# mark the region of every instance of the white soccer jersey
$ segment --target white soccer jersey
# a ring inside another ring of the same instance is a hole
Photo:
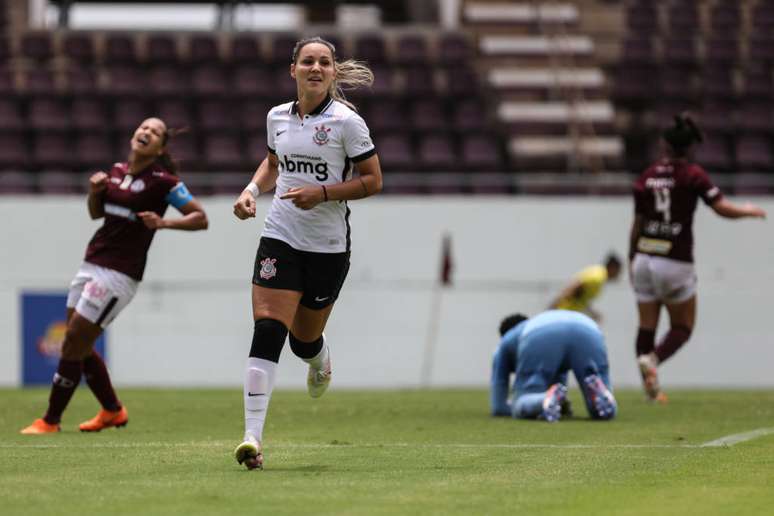
[[[302,118],[298,115],[296,101],[274,106],[267,115],[267,142],[269,151],[277,155],[279,163],[275,194],[266,218],[262,236],[279,239],[298,250],[314,252],[335,253],[349,251],[350,245],[349,210],[346,201],[322,202],[310,210],[303,210],[295,206],[292,201],[279,198],[291,188],[312,185],[332,185],[347,181],[351,178],[353,164],[368,158],[376,152],[365,121],[354,111],[344,104],[327,97],[317,108]]]

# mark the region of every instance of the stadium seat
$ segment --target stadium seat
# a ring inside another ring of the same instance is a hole
[[[266,129],[266,123],[267,115],[272,106],[268,101],[248,101],[240,105],[238,119],[243,130],[250,132],[259,131],[265,133]],[[266,141],[264,137],[264,145]]]
[[[256,66],[263,62],[259,42],[256,35],[252,34],[239,34],[230,41],[230,50],[228,55],[234,64],[244,64],[252,66]]]
[[[162,97],[183,98],[188,94],[191,88],[191,80],[186,70],[180,66],[166,65],[160,65],[151,69],[149,73],[148,80],[150,91],[156,98]]]
[[[466,100],[453,103],[452,127],[457,131],[463,132],[484,130],[488,125],[486,117],[486,111],[483,104],[478,98],[474,100]]]
[[[117,97],[142,97],[148,92],[148,81],[144,72],[140,67],[133,65],[117,65],[109,67],[106,71],[106,77],[107,81],[104,83],[101,91],[106,95]]]
[[[223,100],[219,100],[209,99],[197,104],[198,115],[196,119],[196,124],[198,128],[205,132],[226,131],[237,131],[239,128],[239,119],[238,112],[231,103]],[[262,122],[265,124],[265,114]],[[238,110],[242,108],[241,102]]]
[[[24,71],[22,75],[24,87],[24,92],[29,95],[33,95],[39,97],[45,96],[50,97],[55,97],[59,95],[55,76],[53,71],[47,68],[41,67],[35,67]]]
[[[108,112],[103,102],[94,98],[77,98],[72,101],[70,112],[70,117],[73,128],[82,131],[101,131],[111,126],[109,119]]]
[[[735,87],[732,75],[733,70],[726,67],[715,66],[711,67],[705,67],[702,72],[702,77],[701,82],[705,99],[732,99],[736,97]]]
[[[70,60],[70,63],[84,66],[93,64],[96,55],[94,41],[91,35],[87,33],[69,33],[64,36],[62,44],[63,55]]]
[[[452,66],[463,65],[470,62],[473,57],[472,47],[467,38],[463,34],[457,33],[448,33],[441,36],[439,43],[438,54],[438,63],[444,66]]]
[[[633,34],[629,34],[624,41],[623,44],[620,61],[622,65],[645,65],[652,64],[655,60],[655,53],[652,40],[649,34],[644,36]]]
[[[64,131],[70,129],[70,119],[68,106],[64,100],[51,98],[34,98],[30,100],[28,108],[28,118],[29,126],[38,131]]]
[[[626,7],[626,25],[629,30],[636,33],[645,33],[650,34],[658,32],[658,27],[659,23],[657,10],[655,5],[640,3],[638,4],[630,5]]]
[[[9,96],[0,99],[0,130],[4,133],[9,131],[16,132],[22,131],[26,127],[25,120],[21,113],[21,98]]]
[[[684,67],[697,65],[698,61],[698,57],[695,39],[681,35],[677,37],[671,37],[663,41],[663,59],[666,64],[679,65]]]
[[[254,170],[268,154],[267,137],[264,124],[263,130],[256,130],[247,134],[245,149],[245,157],[247,166],[247,170]]]
[[[696,156],[696,162],[711,172],[729,172],[733,170],[733,158],[725,138],[717,137],[707,137],[703,143],[697,147]]]
[[[273,73],[269,75],[273,80],[274,90],[271,96],[276,99],[277,99],[278,103],[286,102],[297,98],[297,86],[295,80],[290,76],[289,67],[277,67]]]
[[[30,158],[27,153],[28,145],[26,140],[21,133],[4,133],[0,139],[0,169],[5,170],[22,170],[27,169],[30,164]]]
[[[396,134],[385,134],[375,138],[374,142],[378,150],[380,162],[385,172],[396,172],[417,170],[417,164],[416,159],[408,138],[405,134],[398,133]]]
[[[155,114],[153,110],[147,105],[145,101],[138,99],[118,99],[113,104],[113,115],[112,120],[114,129],[119,132],[119,140],[124,142],[120,147],[128,149],[128,143],[130,138],[134,131],[143,120]]]
[[[236,136],[223,134],[213,134],[205,138],[204,145],[204,159],[206,163],[206,168],[209,172],[236,171],[245,168],[245,161],[239,141]]]
[[[446,93],[454,98],[475,98],[480,95],[479,86],[479,79],[477,73],[471,68],[463,66],[457,69],[447,70],[445,73]]]
[[[462,146],[461,161],[466,172],[488,172],[499,171],[503,169],[503,162],[496,138],[492,136],[469,136],[462,139]]]
[[[404,85],[404,94],[410,97],[427,97],[436,95],[437,90],[434,71],[432,68],[415,66],[404,69],[404,74],[405,78]]]
[[[162,99],[156,101],[156,113],[166,124],[168,128],[174,128],[178,129],[186,127],[189,128],[193,127],[193,119],[187,102],[183,100],[171,99]]]
[[[179,164],[182,173],[189,172],[194,172],[203,170],[197,143],[193,134],[189,132],[178,134],[169,140],[168,147],[172,158]]]
[[[191,37],[189,43],[189,62],[195,65],[217,65],[221,60],[218,42],[215,37],[207,34],[199,34]]]
[[[748,69],[744,75],[744,86],[743,90],[745,99],[771,100],[774,93],[774,82],[772,82],[772,73],[771,69],[767,67],[762,68]]]
[[[421,139],[419,143],[418,150],[419,165],[422,169],[445,172],[456,170],[459,164],[454,145],[448,136],[438,135],[429,135]]]
[[[728,37],[725,33],[721,33],[719,36],[715,36],[705,43],[705,61],[711,66],[729,66],[734,64],[739,58],[739,43],[737,39],[733,37]]]
[[[73,194],[85,191],[84,185],[81,184],[81,178],[77,175],[71,172],[57,171],[44,171],[37,174],[37,178],[38,188],[41,193],[52,194]]]
[[[365,61],[370,65],[383,64],[387,62],[387,53],[384,39],[378,35],[362,35],[355,38],[354,50],[353,55],[359,60]]]
[[[103,132],[91,131],[77,137],[75,145],[75,150],[77,167],[84,171],[94,171],[101,170],[106,171],[111,167],[114,162],[124,159],[128,151],[128,142],[123,145],[119,152],[115,152],[111,139]]]
[[[176,39],[172,35],[160,34],[153,34],[147,38],[146,53],[146,61],[152,65],[176,65],[180,60],[178,52]]]
[[[397,44],[397,49],[394,62],[401,65],[413,65],[426,66],[430,63],[428,54],[427,41],[424,36],[415,34],[410,34],[399,37]]]
[[[770,172],[774,164],[770,143],[767,139],[756,136],[743,136],[737,139],[736,148],[736,156],[739,172],[760,171],[765,171]]]
[[[5,194],[30,194],[35,192],[35,177],[29,173],[14,171],[0,171],[0,193]],[[3,167],[2,155],[3,149],[3,145],[0,140],[0,168]]]
[[[300,39],[298,34],[277,34],[272,37],[269,56],[269,63],[276,67],[280,67],[289,73],[289,67],[292,61],[292,55],[296,42]]]
[[[105,45],[104,62],[107,65],[112,66],[120,64],[134,64],[138,62],[138,57],[135,40],[132,36],[121,34],[117,34],[109,33],[106,37]]]
[[[738,130],[743,133],[751,133],[761,135],[772,134],[774,131],[774,118],[772,115],[772,104],[769,102],[750,100],[746,100],[739,108],[737,112],[736,123]]]
[[[74,96],[91,96],[96,94],[98,90],[97,77],[94,69],[71,65],[64,71],[64,92]]]
[[[753,33],[748,40],[748,60],[755,62],[759,62],[770,63],[774,62],[774,35],[769,32]]]
[[[411,128],[416,131],[447,131],[451,128],[445,116],[442,103],[436,100],[419,100],[412,104],[409,115],[410,123]]]
[[[670,34],[681,34],[685,35],[692,34],[700,29],[700,21],[698,9],[696,4],[692,2],[676,2],[669,6],[668,13],[668,25]]]
[[[683,66],[674,66],[670,67],[664,67],[659,77],[660,87],[662,98],[674,101],[686,101],[695,100],[697,93],[696,78],[691,68]]]
[[[223,67],[216,64],[206,64],[197,67],[192,72],[191,88],[194,94],[199,97],[216,97],[230,95],[232,82],[227,70]]]
[[[259,98],[268,98],[276,95],[275,80],[273,75],[269,73],[267,69],[259,65],[244,64],[236,68],[230,87],[233,88],[233,93],[239,96],[244,97],[248,100]]]
[[[22,35],[20,49],[21,56],[37,62],[49,61],[53,56],[53,46],[51,34],[47,32],[33,32]]]
[[[77,166],[76,158],[73,152],[72,144],[69,135],[61,133],[37,133],[34,139],[32,155],[32,159],[35,166],[38,170],[52,169],[71,170]]]
[[[11,69],[5,68],[0,68],[0,93],[4,96],[9,95],[13,95],[17,93],[16,80],[15,75]]]
[[[10,43],[7,37],[4,36],[0,30],[0,66],[3,66],[10,59],[11,55],[11,50]]]
[[[401,103],[393,100],[387,100],[370,104],[365,116],[366,122],[371,130],[376,133],[386,131],[404,131],[408,129],[408,121],[405,116]]]
[[[713,34],[721,35],[734,34],[738,32],[741,24],[741,11],[737,2],[725,2],[727,3],[713,5],[711,8],[710,22],[711,30]]]

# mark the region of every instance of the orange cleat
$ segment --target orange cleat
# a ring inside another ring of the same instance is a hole
[[[60,432],[61,429],[59,424],[51,424],[47,423],[43,418],[37,419],[30,425],[20,431],[21,434],[30,435],[39,435],[44,434],[55,433]]]
[[[105,428],[114,427],[124,427],[128,422],[128,413],[125,407],[122,407],[119,411],[111,412],[101,408],[97,415],[91,419],[80,424],[79,427],[80,431],[85,432],[98,432]]]

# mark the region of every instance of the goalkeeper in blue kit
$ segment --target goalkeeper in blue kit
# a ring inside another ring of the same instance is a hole
[[[617,404],[611,391],[607,354],[603,336],[597,324],[589,317],[580,313],[566,310],[549,310],[531,318],[518,314],[505,318],[500,325],[501,342],[494,355],[492,371],[490,404],[492,416],[509,416],[517,418],[539,418],[553,423],[569,412],[569,403],[567,399],[567,373],[572,370],[581,388],[589,414],[594,419],[608,420],[616,416]],[[511,387],[511,374],[515,374],[515,379]]]

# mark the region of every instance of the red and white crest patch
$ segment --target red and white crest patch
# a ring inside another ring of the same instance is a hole
[[[275,264],[278,259],[266,258],[260,262],[261,268],[259,274],[261,278],[266,280],[270,279],[276,275],[277,271]]]

